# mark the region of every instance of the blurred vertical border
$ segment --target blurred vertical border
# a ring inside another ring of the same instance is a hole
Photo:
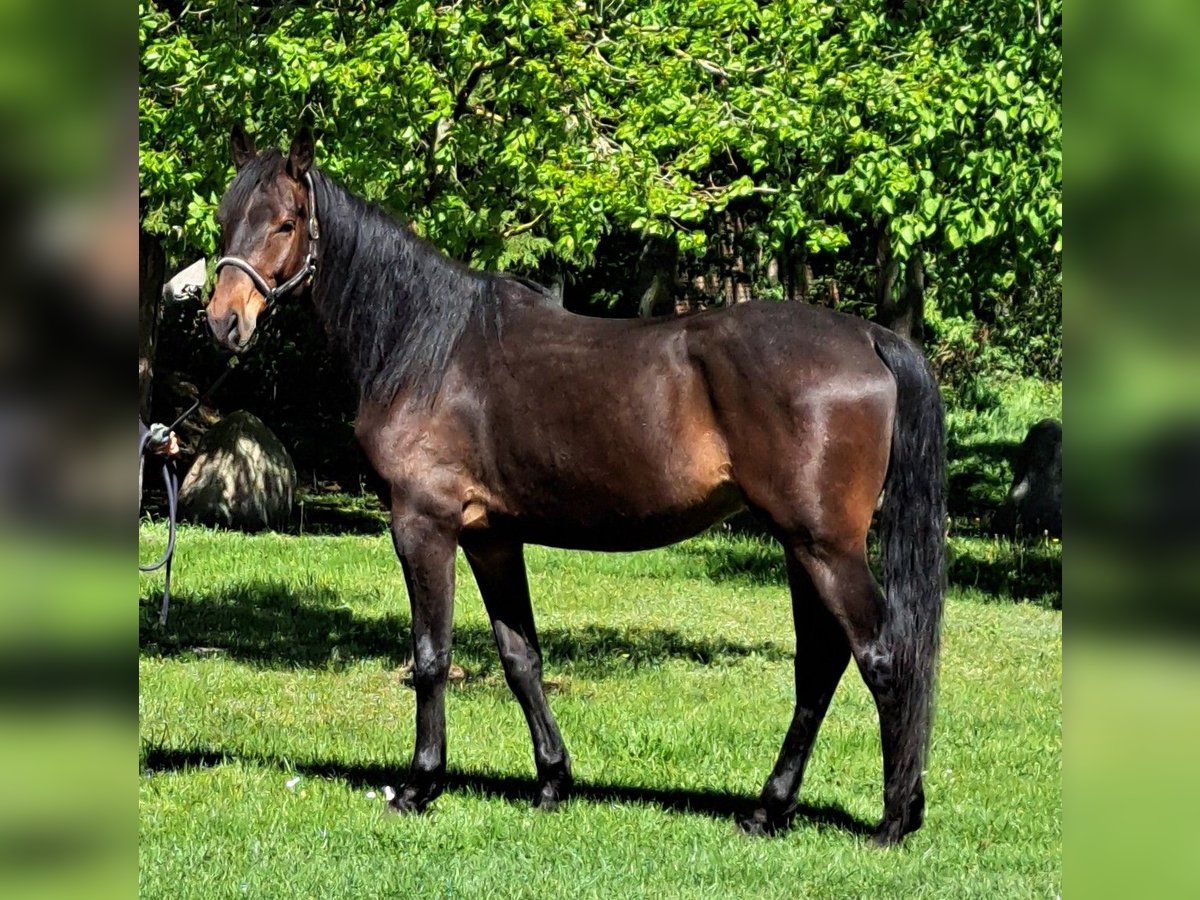
[[[1122,4],[1108,1],[1072,5],[1065,33],[1068,229],[1065,268],[1069,395],[1067,425],[1067,531],[1070,536],[1064,609],[1068,623],[1064,695],[1065,891],[1079,897],[1200,896],[1196,811],[1200,804],[1200,615],[1200,159],[1200,5],[1182,0]]]
[[[136,662],[130,648],[136,631],[138,591],[134,562],[133,356],[137,286],[137,24],[135,7],[108,1],[75,3],[52,0],[0,0],[0,797],[0,894],[6,897],[128,897],[137,892]]]

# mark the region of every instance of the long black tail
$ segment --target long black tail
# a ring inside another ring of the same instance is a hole
[[[895,655],[894,667],[902,712],[902,750],[895,762],[897,783],[911,788],[918,784],[925,761],[933,715],[933,697],[945,586],[945,444],[943,407],[937,383],[924,356],[914,344],[881,327],[873,335],[877,352],[897,382],[897,402],[889,465],[879,523],[888,614],[885,632]]]

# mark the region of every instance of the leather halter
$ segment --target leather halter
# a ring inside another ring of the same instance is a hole
[[[316,271],[317,256],[314,251],[320,235],[317,217],[316,196],[310,173],[306,172],[305,179],[309,196],[309,215],[308,220],[309,248],[302,266],[298,272],[281,284],[270,287],[265,277],[260,273],[245,259],[235,256],[224,256],[217,261],[214,274],[219,274],[222,268],[227,267],[237,268],[249,276],[255,287],[265,298],[265,309],[269,309],[277,299],[293,291],[314,275]]]

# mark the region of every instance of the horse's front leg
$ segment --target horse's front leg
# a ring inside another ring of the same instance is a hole
[[[492,622],[493,631],[507,681],[523,710],[531,733],[539,782],[539,793],[534,805],[551,811],[565,800],[572,784],[569,758],[557,725],[547,702],[542,681],[541,653],[532,610],[522,545],[495,545],[485,546],[466,544],[464,549],[479,586],[484,603]]]
[[[420,812],[445,788],[446,740],[444,694],[451,653],[456,537],[453,530],[428,517],[412,515],[393,509],[392,526],[393,541],[404,572],[412,611],[413,679],[416,692],[416,720],[415,749],[407,781],[389,804],[397,812]]]

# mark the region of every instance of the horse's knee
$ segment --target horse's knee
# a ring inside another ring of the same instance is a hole
[[[444,683],[449,674],[450,664],[450,648],[440,648],[436,649],[419,644],[415,649],[412,675],[414,687],[420,690],[428,690]]]

